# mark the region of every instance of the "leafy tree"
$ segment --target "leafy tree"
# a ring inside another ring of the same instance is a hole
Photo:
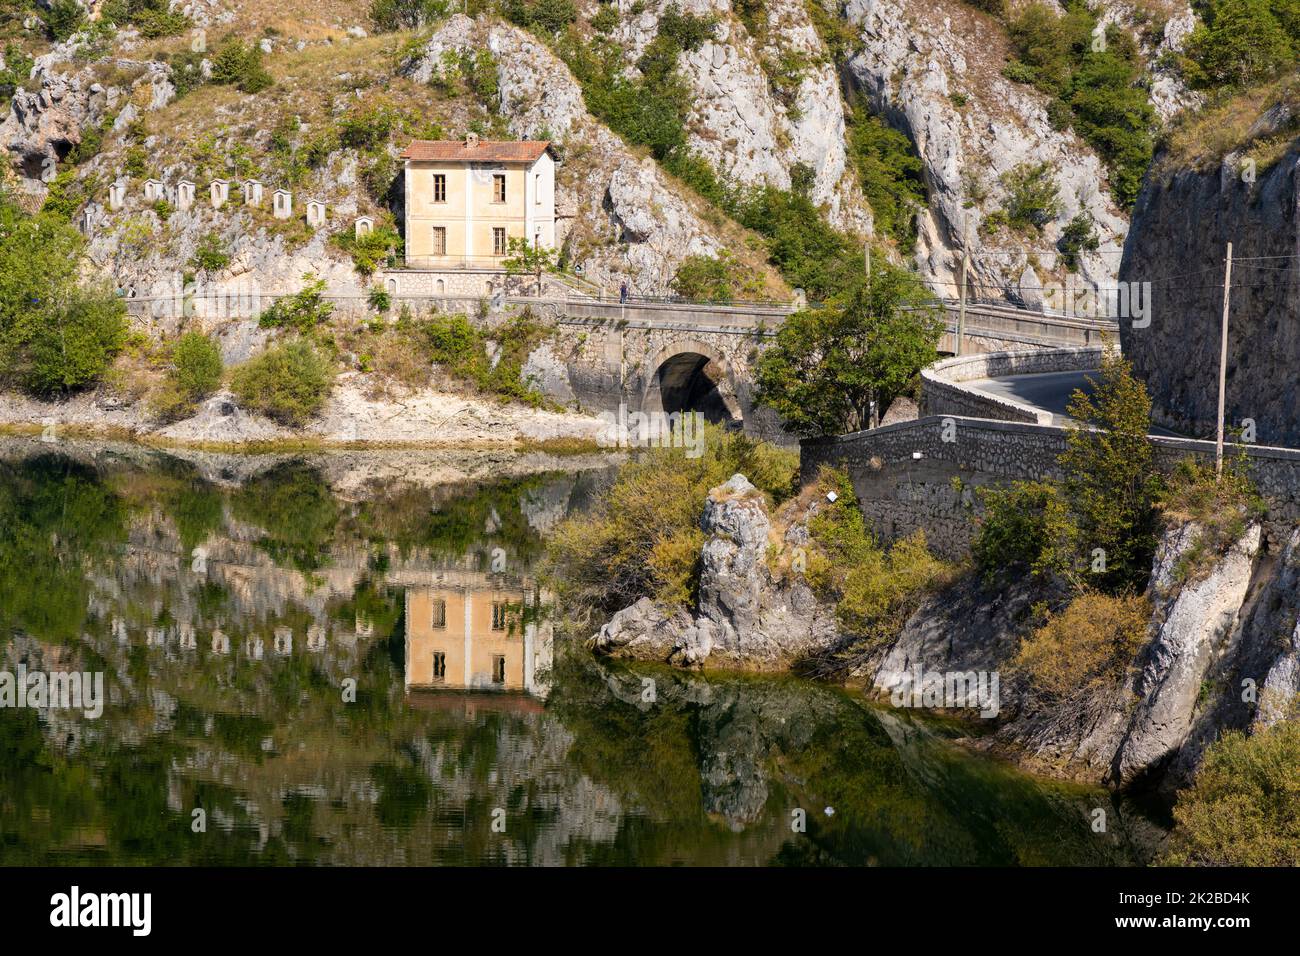
[[[912,381],[921,368],[937,359],[936,345],[943,327],[917,277],[900,269],[886,266],[875,270],[869,283],[862,283],[847,296],[844,303],[792,315],[778,331],[774,345],[760,358],[757,369],[758,400],[778,412],[794,432],[803,436],[832,435],[876,426],[881,410]]]
[[[502,264],[508,275],[534,275],[538,294],[541,289],[541,277],[543,272],[556,273],[561,271],[558,251],[552,248],[532,243],[524,237],[511,237],[508,242],[507,255]]]
[[[1208,5],[1202,22],[1193,32],[1185,47],[1184,73],[1192,86],[1202,88],[1221,86],[1243,86],[1271,78],[1293,63],[1300,38],[1294,4],[1276,4],[1293,32],[1288,36],[1268,0],[1216,0]]]
[[[1130,363],[1112,349],[1106,350],[1092,396],[1076,390],[1067,411],[1075,423],[1067,431],[1065,451],[1059,461],[1065,472],[1064,490],[1076,515],[1082,549],[1090,556],[1098,548],[1104,553],[1105,570],[1094,577],[1103,586],[1117,588],[1146,581],[1154,548],[1157,524],[1156,504],[1161,488],[1149,437],[1151,401],[1142,382],[1134,376]]]
[[[0,377],[31,391],[44,395],[76,389],[94,382],[105,371],[125,341],[126,325],[124,304],[107,290],[81,284],[78,273],[84,242],[78,231],[50,212],[29,217],[5,195],[0,197]]]
[[[1113,349],[1106,350],[1092,396],[1076,391],[1067,410],[1074,421],[1067,430],[1065,451],[1057,458],[1065,477],[1059,482],[1015,482],[1005,489],[980,490],[986,509],[971,550],[986,577],[1023,568],[1039,576],[1060,578],[1080,589],[1086,586],[1116,594],[1143,584],[1148,576],[1155,543],[1162,480],[1155,468],[1154,451],[1149,441],[1150,401],[1143,384],[1134,376],[1130,365]]]

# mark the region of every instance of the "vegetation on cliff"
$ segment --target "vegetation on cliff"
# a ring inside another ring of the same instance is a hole
[[[85,242],[76,230],[50,213],[27,214],[6,194],[0,194],[0,380],[40,395],[62,394],[94,383],[103,375],[126,340],[125,306],[109,289],[85,283],[79,273]]]
[[[1292,718],[1248,736],[1236,731],[1228,732],[1208,750],[1192,787],[1182,793],[1174,810],[1176,826],[1160,862],[1176,866],[1300,866],[1300,719]]]
[[[738,473],[743,475],[775,505],[794,494],[798,454],[711,425],[705,429],[703,454],[690,458],[683,447],[650,448],[624,466],[589,514],[564,521],[549,540],[547,574],[565,607],[576,611],[612,613],[646,596],[671,605],[692,604],[697,592],[701,548],[705,540],[699,524],[709,491]]]
[[[1067,432],[1066,448],[1058,460],[1064,476],[1061,481],[1015,482],[1005,489],[980,489],[985,509],[972,548],[977,567],[989,578],[1023,569],[1040,576],[1058,576],[1081,588],[1086,585],[1112,594],[1142,587],[1149,574],[1158,524],[1157,503],[1162,486],[1148,437],[1151,401],[1129,365],[1115,350],[1107,350],[1091,396],[1076,390],[1068,409],[1074,423]]]

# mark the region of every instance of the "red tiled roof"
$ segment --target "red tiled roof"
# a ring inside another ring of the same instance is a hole
[[[452,141],[437,141],[415,140],[400,154],[401,158],[419,161],[476,161],[509,163],[513,162],[532,163],[551,147],[549,141],[479,141],[476,146],[469,147],[464,140]]]

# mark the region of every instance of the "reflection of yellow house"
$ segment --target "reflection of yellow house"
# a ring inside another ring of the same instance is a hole
[[[408,264],[424,268],[500,267],[512,238],[525,239],[529,245],[551,248],[555,246],[555,163],[548,141],[482,141],[473,133],[462,141],[414,141],[400,154],[405,163],[405,249]]]
[[[519,587],[476,586],[411,588],[406,591],[406,686],[411,687],[519,691],[532,691],[535,683],[535,628],[521,623],[522,609],[533,604],[533,591]]]

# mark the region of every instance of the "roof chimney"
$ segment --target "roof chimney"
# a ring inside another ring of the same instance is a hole
[[[474,132],[468,132],[466,136],[466,149],[473,149],[477,147],[479,143],[479,135]]]

